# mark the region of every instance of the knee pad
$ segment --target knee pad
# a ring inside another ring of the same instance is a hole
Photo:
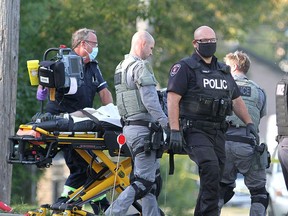
[[[267,192],[265,187],[261,187],[263,188],[254,189],[250,189],[251,199],[251,204],[256,203],[261,203],[265,208],[266,209],[267,209],[269,202],[269,193]]]
[[[152,187],[154,183],[155,182],[151,182],[141,178],[136,177],[135,180],[131,185],[135,191],[135,196],[134,201],[135,201],[142,198],[151,191]],[[137,186],[138,185],[134,182],[141,182],[144,186],[144,189],[141,188]]]

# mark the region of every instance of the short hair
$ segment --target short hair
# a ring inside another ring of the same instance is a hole
[[[238,50],[233,53],[228,53],[224,58],[225,63],[227,60],[231,61],[237,65],[238,69],[246,74],[248,71],[250,67],[251,62],[249,56],[245,53],[242,51],[238,51]]]
[[[73,33],[72,36],[71,44],[73,49],[77,47],[81,41],[86,40],[87,40],[89,32],[90,33],[92,33],[96,35],[96,31],[92,29],[91,29],[84,28],[80,29]]]

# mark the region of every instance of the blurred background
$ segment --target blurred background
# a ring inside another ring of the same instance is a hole
[[[20,124],[28,122],[35,113],[40,111],[41,104],[36,99],[36,86],[30,86],[26,63],[27,60],[35,59],[42,60],[44,52],[49,48],[58,47],[63,44],[70,48],[72,32],[83,27],[95,29],[97,32],[99,47],[98,61],[103,75],[107,81],[115,101],[115,93],[113,83],[114,70],[116,66],[130,49],[130,39],[137,29],[146,28],[154,37],[156,41],[153,60],[153,68],[161,89],[166,87],[170,67],[178,60],[192,54],[193,50],[192,42],[194,29],[202,25],[208,25],[215,30],[217,37],[217,51],[216,55],[221,62],[226,54],[237,49],[246,51],[253,62],[248,76],[265,89],[268,99],[268,115],[263,119],[260,129],[261,141],[266,142],[272,154],[276,146],[275,138],[277,134],[275,118],[275,88],[277,83],[288,70],[288,16],[287,12],[288,6],[288,0],[253,0],[232,0],[228,1],[222,0],[127,0],[123,1],[115,0],[38,0],[40,1],[26,0],[21,2],[20,12],[19,70],[18,76],[16,130]],[[40,170],[35,167],[19,165],[13,165],[13,177],[11,203],[29,203],[34,204],[51,203],[61,192],[62,186],[68,174],[65,174],[65,166],[59,156],[59,161],[54,162],[53,168]],[[195,166],[187,156],[175,156],[175,175],[168,175],[168,156],[164,155],[162,159],[163,190],[160,196],[159,203],[167,215],[191,215],[194,208],[198,190],[197,180],[198,176]],[[95,99],[95,109],[99,106],[99,100]],[[243,200],[250,202],[248,194]],[[43,187],[47,187],[47,194]],[[272,162],[277,163],[277,159]]]

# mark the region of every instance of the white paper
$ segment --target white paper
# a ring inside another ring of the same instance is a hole
[[[66,95],[75,94],[76,93],[78,88],[77,83],[77,79],[75,77],[71,77],[69,78],[70,80],[70,87],[68,93],[66,93]]]

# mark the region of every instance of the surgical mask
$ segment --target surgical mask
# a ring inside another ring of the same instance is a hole
[[[98,47],[95,47],[93,48],[91,53],[87,53],[89,54],[89,58],[91,62],[93,60],[97,57],[98,51]]]
[[[216,43],[198,43],[198,48],[197,50],[200,55],[205,58],[212,57],[216,51]]]
[[[89,43],[86,43],[92,48],[92,52],[90,53],[89,54],[87,50],[85,51],[88,53],[89,57],[90,61],[92,61],[97,57],[99,49],[98,50],[98,45],[97,47],[93,47],[93,49]]]

